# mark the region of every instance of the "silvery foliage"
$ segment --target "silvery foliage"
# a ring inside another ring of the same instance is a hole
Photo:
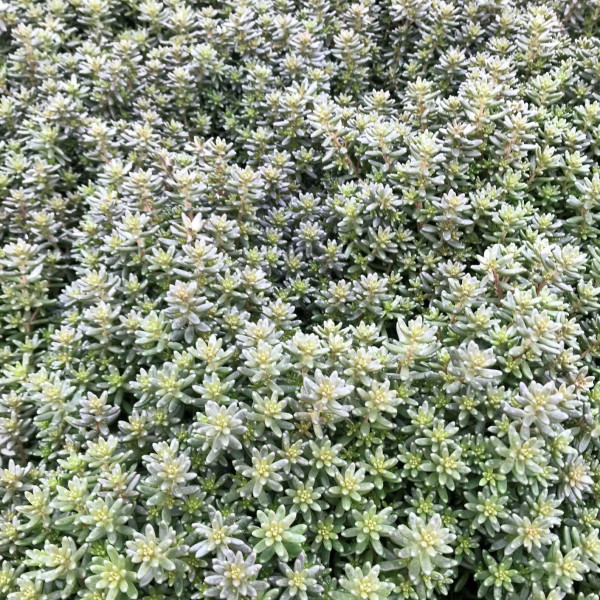
[[[0,597],[10,600],[330,599],[353,600],[468,598],[597,600],[600,590],[600,388],[597,381],[600,359],[600,50],[598,1],[520,0],[229,0],[209,3],[180,0],[0,0]]]

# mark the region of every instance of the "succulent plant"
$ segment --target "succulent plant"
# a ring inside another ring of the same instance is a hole
[[[597,600],[600,593],[600,102],[600,6],[597,0],[227,0],[219,3],[178,0],[0,0],[0,597],[9,600],[192,600],[391,599]]]

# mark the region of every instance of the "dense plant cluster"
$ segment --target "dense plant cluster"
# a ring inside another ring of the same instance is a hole
[[[600,4],[596,1],[446,0],[0,0],[0,597],[10,600],[243,599],[401,600],[449,597],[551,600],[598,600],[600,592],[600,265]]]

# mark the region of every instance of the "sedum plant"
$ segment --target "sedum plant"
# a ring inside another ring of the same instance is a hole
[[[433,600],[447,598],[510,600],[598,600],[600,589],[600,9],[598,0],[222,0],[0,0],[0,598],[10,600],[242,600]]]

